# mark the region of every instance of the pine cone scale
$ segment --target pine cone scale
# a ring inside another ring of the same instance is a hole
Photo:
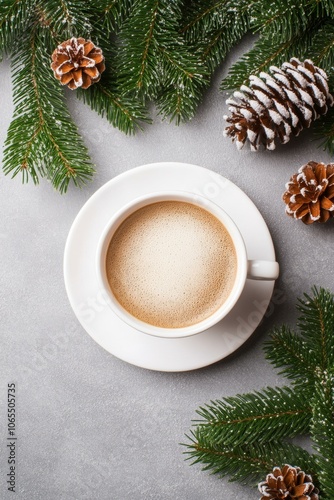
[[[306,483],[295,486],[291,488],[290,494],[292,498],[303,498],[304,495],[310,493],[308,492],[312,492],[313,484],[309,483],[306,482]]]
[[[91,86],[93,80],[85,73],[83,73],[83,82],[81,87],[82,89],[86,89]],[[98,79],[94,80],[94,83],[100,80],[100,76]]]
[[[318,201],[314,203],[311,203],[310,206],[310,214],[313,221],[317,221],[320,217],[320,202]]]
[[[334,209],[334,202],[333,202],[328,198],[324,196],[321,200],[320,204],[322,209],[330,211],[333,211]]]
[[[68,60],[68,58],[67,54],[65,54],[59,53],[57,58],[57,62],[52,62],[51,67],[54,70],[62,63]]]
[[[94,59],[93,60],[97,65],[104,62],[104,56],[99,52],[93,51],[90,55],[90,59]]]
[[[322,182],[321,181],[326,179],[326,166],[323,164],[319,163],[315,168],[315,177],[318,182]]]
[[[90,40],[84,43],[84,55],[87,56],[95,47],[95,45]],[[85,39],[81,39],[79,40],[83,40]]]
[[[75,65],[72,63],[68,61],[64,61],[58,68],[56,71],[57,71],[57,73],[61,75],[66,74],[75,69]]]
[[[311,219],[309,208],[304,205],[301,205],[295,212],[295,218],[299,220],[305,221],[308,225],[309,224],[314,221]]]
[[[67,74],[62,75],[60,81],[63,85],[67,85],[72,79],[73,78],[71,73],[67,73]]]
[[[90,58],[83,56],[80,62],[80,66],[83,68],[87,68],[94,67],[95,65],[95,61]]]
[[[306,196],[306,195],[305,191],[304,193],[300,193],[292,196],[294,197],[290,200],[295,204],[298,205],[301,205],[305,203],[310,203],[312,200],[311,196]]]
[[[95,79],[96,80],[99,76],[99,72],[97,68],[95,67],[86,67],[85,73],[93,79]]]

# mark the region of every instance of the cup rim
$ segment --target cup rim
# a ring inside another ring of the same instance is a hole
[[[99,287],[103,291],[107,304],[119,318],[130,326],[144,333],[158,337],[169,338],[181,338],[195,335],[208,329],[223,319],[235,305],[241,294],[244,287],[247,275],[247,254],[243,237],[235,223],[225,210],[211,200],[195,193],[181,190],[156,191],[137,197],[119,209],[109,220],[100,236],[96,252],[96,271]],[[206,210],[218,219],[226,228],[232,239],[237,258],[237,271],[233,287],[228,297],[216,311],[204,320],[189,326],[177,328],[163,328],[145,322],[130,314],[117,300],[113,294],[105,275],[105,262],[107,250],[111,240],[116,230],[129,215],[143,207],[161,201],[182,201],[194,204]]]

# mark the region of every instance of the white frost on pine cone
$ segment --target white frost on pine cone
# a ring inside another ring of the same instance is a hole
[[[303,128],[308,128],[313,120],[327,112],[329,106],[333,106],[333,97],[329,92],[326,73],[321,69],[313,65],[312,61],[308,60],[301,62],[294,57],[289,62],[283,63],[281,67],[271,66],[268,73],[261,72],[259,76],[253,75],[249,76],[249,86],[242,85],[239,91],[233,92],[233,97],[226,101],[230,106],[229,110],[231,115],[226,118],[229,125],[225,128],[224,136],[231,137],[236,144],[238,149],[242,148],[246,141],[250,142],[251,150],[258,150],[261,145],[270,150],[275,149],[275,139],[279,138],[282,144],[290,140],[291,135],[297,136]]]

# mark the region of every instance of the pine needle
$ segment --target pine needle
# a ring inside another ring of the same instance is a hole
[[[79,186],[91,178],[94,171],[87,152],[65,105],[62,90],[53,76],[49,66],[49,60],[43,48],[50,43],[48,32],[40,32],[36,29],[22,41],[20,48],[13,59],[14,117],[9,129],[5,144],[3,169],[6,174],[10,173],[14,176],[21,174],[23,182],[27,182],[30,177],[36,185],[41,177],[47,177],[56,189],[62,193],[66,191],[70,181]]]
[[[6,53],[10,53],[13,49],[14,44],[17,43],[17,39],[21,34],[22,32],[26,31],[32,22],[32,10],[33,0],[1,0],[0,5],[0,59]]]

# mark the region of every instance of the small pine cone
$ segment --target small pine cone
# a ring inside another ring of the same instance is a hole
[[[51,67],[54,73],[55,78],[59,80],[62,85],[66,85],[72,90],[79,88],[87,89],[92,84],[99,81],[101,77],[101,73],[105,70],[104,57],[100,48],[95,46],[92,41],[81,38],[72,38],[61,43],[54,51],[52,55],[52,62]]]
[[[239,91],[234,93],[235,99],[229,99],[225,102],[230,105],[229,110],[232,115],[223,117],[231,124],[224,129],[224,136],[233,138],[239,150],[248,139],[252,151],[257,151],[262,144],[268,150],[275,150],[275,139],[278,138],[282,144],[289,142],[291,135],[298,136],[301,130],[310,126],[311,122],[325,114],[330,106],[334,103],[333,97],[329,92],[326,73],[321,69],[317,67],[309,59],[302,62],[293,57],[289,62],[285,62],[281,68],[270,66],[270,75],[261,71],[259,77],[251,75],[249,87],[242,85]]]
[[[275,467],[271,473],[266,476],[266,481],[259,483],[258,488],[262,495],[260,500],[318,500],[318,489],[313,485],[311,476],[306,474],[297,467],[293,467],[289,465],[285,465],[283,468]]]
[[[286,212],[288,215],[301,220],[306,224],[311,224],[315,222],[325,222],[330,218],[334,216],[334,164],[326,164],[310,161],[299,169],[298,173],[294,174],[286,185],[286,190],[283,195],[283,200],[286,204]]]

